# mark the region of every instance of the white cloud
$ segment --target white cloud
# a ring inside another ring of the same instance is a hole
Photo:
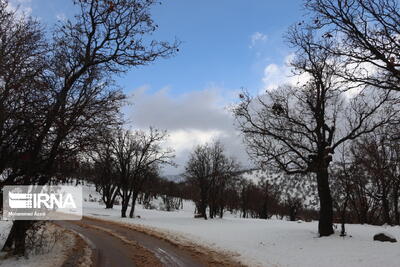
[[[31,2],[31,0],[10,0],[7,9],[10,10],[16,10],[19,15],[26,14],[28,15],[32,13]]]
[[[181,153],[187,151],[191,151],[195,146],[204,144],[211,141],[223,136],[223,132],[218,130],[209,130],[187,129],[181,129],[179,130],[174,130],[169,132],[168,146],[173,147],[176,153]]]
[[[199,91],[192,91],[177,95],[172,94],[167,86],[155,92],[150,92],[149,86],[143,86],[134,90],[131,100],[132,105],[125,109],[125,114],[132,123],[135,128],[145,129],[151,126],[160,129],[168,131],[169,137],[167,145],[176,150],[176,157],[175,162],[180,166],[176,169],[168,167],[163,172],[167,174],[178,174],[184,172],[184,166],[193,148],[197,145],[219,139],[225,147],[228,154],[238,159],[245,167],[249,167],[249,161],[239,132],[235,129],[233,115],[226,107],[232,103],[235,96],[232,92],[215,87],[209,88]]]
[[[264,72],[264,76],[262,80],[264,84],[264,90],[272,90],[277,88],[283,81],[287,79],[287,75],[288,69],[284,67],[276,65],[277,64],[270,64],[265,67]]]
[[[274,63],[267,65],[264,69],[264,75],[262,79],[264,85],[261,94],[269,90],[273,90],[284,84],[289,84],[293,86],[300,86],[306,82],[309,78],[308,74],[304,73],[300,75],[294,75],[292,72],[292,67],[290,66],[290,62],[293,58],[295,54],[289,54],[284,58],[283,62],[279,65]]]
[[[58,13],[60,14],[56,14],[56,18],[58,21],[62,21],[63,22],[67,21],[67,18],[65,14],[63,13]]]
[[[259,32],[255,32],[251,37],[251,43],[250,48],[252,48],[257,44],[255,43],[261,42],[265,42],[267,39],[267,35],[264,34]]]

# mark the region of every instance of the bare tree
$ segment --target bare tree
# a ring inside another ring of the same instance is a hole
[[[246,172],[241,175],[236,188],[237,194],[239,199],[237,204],[236,209],[240,210],[242,218],[246,218],[250,217],[254,218],[269,219],[273,215],[277,213],[279,209],[279,198],[281,194],[280,189],[271,181],[271,177],[266,174],[266,172],[259,170],[255,171]]]
[[[270,182],[279,192],[279,198],[281,205],[285,208],[291,222],[297,219],[301,209],[311,206],[313,207],[315,205],[314,200],[317,192],[314,181],[315,177],[313,175],[307,174],[308,175],[300,174],[288,175],[284,173],[275,173],[272,177]]]
[[[313,16],[309,24],[310,27],[318,29],[321,34],[327,39],[336,40],[336,45],[331,47],[321,46],[321,48],[344,59],[343,67],[338,74],[350,81],[358,83],[372,85],[378,88],[400,91],[400,6],[398,0],[356,0],[352,1],[342,0],[307,0],[305,3],[307,9],[311,11]]]
[[[289,32],[288,39],[297,50],[295,58],[292,62],[295,74],[306,75],[307,82],[298,87],[287,85],[275,90],[269,91],[264,95],[252,98],[246,93],[241,94],[242,101],[235,109],[238,127],[243,132],[250,156],[261,164],[293,174],[315,173],[316,177],[320,204],[319,234],[323,236],[331,235],[333,231],[332,222],[333,217],[332,200],[329,184],[329,166],[335,149],[344,142],[355,139],[380,127],[392,121],[397,113],[396,104],[392,93],[388,91],[379,91],[369,87],[358,88],[362,91],[349,98],[344,97],[344,91],[353,85],[342,82],[336,74],[341,65],[337,64],[339,59],[315,45],[314,32],[297,27],[293,27]],[[329,41],[321,40],[325,46],[329,46]]]
[[[59,162],[64,162],[82,152],[95,142],[99,133],[120,124],[119,111],[124,96],[114,84],[112,76],[116,74],[122,74],[130,68],[148,64],[159,58],[172,56],[177,50],[178,42],[172,43],[149,40],[149,36],[156,30],[157,26],[151,17],[150,8],[158,2],[151,0],[114,0],[110,1],[84,0],[73,1],[79,13],[72,19],[58,24],[49,41],[45,39],[38,23],[31,20],[19,20],[13,12],[7,11],[7,1],[0,0],[1,50],[1,109],[0,127],[8,129],[1,133],[1,159],[1,175],[7,168],[7,173],[0,185],[17,184],[37,184],[42,185],[48,183],[59,169]],[[25,235],[27,224],[16,220],[10,235],[16,237],[15,242],[19,242],[17,254],[24,254],[24,239],[20,237]],[[12,235],[16,231],[23,234]],[[7,54],[6,61],[2,59]]]
[[[340,236],[345,236],[347,235],[345,227],[347,220],[347,215],[350,207],[350,203],[352,199],[352,195],[354,191],[356,186],[357,180],[351,178],[354,178],[355,171],[354,169],[359,167],[353,164],[347,162],[346,151],[343,145],[341,151],[340,159],[335,162],[331,167],[331,171],[330,182],[332,191],[333,201],[333,206],[336,212],[340,219],[341,227],[341,231]]]
[[[250,180],[248,180],[244,178],[242,178],[239,182],[238,191],[240,202],[239,206],[240,208],[242,218],[248,218],[250,214],[251,215],[253,215],[254,218],[257,212],[257,205],[254,204],[257,203],[259,195],[259,191],[256,185]]]
[[[130,132],[129,130],[125,131],[121,130],[117,132],[115,140],[112,145],[117,168],[118,180],[122,202],[121,216],[126,218],[126,212],[128,208],[129,201],[133,202],[129,216],[133,218],[136,200],[143,187],[144,182],[157,171],[160,166],[166,164],[173,164],[171,161],[174,155],[172,150],[162,146],[165,141],[167,136],[166,132],[150,128],[149,132],[139,131]]]
[[[44,35],[39,23],[31,18],[22,16],[17,16],[16,11],[10,11],[7,7],[7,1],[1,0],[0,3],[0,174],[11,167],[17,162],[25,159],[23,148],[29,145],[29,141],[22,137],[27,133],[31,134],[34,122],[29,119],[32,112],[40,112],[35,102],[42,98],[41,93],[31,89],[41,85],[39,79],[43,73],[47,65],[45,59],[47,44],[44,39]]]
[[[88,171],[92,181],[95,185],[98,192],[102,195],[102,199],[106,206],[106,209],[113,208],[114,203],[119,193],[119,183],[117,169],[116,167],[117,163],[114,152],[113,145],[114,140],[115,136],[112,132],[107,132],[102,134],[100,139],[98,143],[89,151],[90,161],[87,165],[89,170]]]
[[[214,143],[197,146],[192,153],[186,165],[186,173],[185,175],[188,181],[196,186],[199,191],[199,196],[197,203],[198,213],[207,220],[206,210],[209,206],[210,218],[212,218],[217,215],[218,211],[220,215],[223,214],[224,205],[223,198],[223,194],[230,179],[234,178],[238,168],[237,164],[233,158],[229,158],[225,155],[223,145],[218,141],[214,142]]]
[[[399,207],[400,187],[400,144],[398,140],[392,140],[389,129],[385,128],[375,133],[368,135],[354,144],[351,151],[353,163],[363,169],[363,174],[369,182],[370,186],[366,186],[365,189],[369,197],[379,203],[381,214],[379,223],[396,224],[400,223]]]

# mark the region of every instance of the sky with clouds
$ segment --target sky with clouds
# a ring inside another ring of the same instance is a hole
[[[238,101],[238,94],[242,87],[254,94],[276,87],[284,81],[296,82],[290,77],[290,70],[286,65],[292,54],[283,38],[288,27],[300,19],[303,13],[301,0],[184,0],[163,0],[161,5],[156,5],[152,16],[160,27],[154,38],[166,40],[179,39],[182,43],[180,51],[174,58],[158,61],[151,65],[132,70],[124,76],[116,79],[129,96],[132,104],[124,108],[125,113],[135,128],[147,128],[151,126],[168,130],[170,137],[168,144],[176,150],[176,162],[179,168],[167,168],[163,171],[167,174],[177,174],[182,172],[189,153],[195,145],[218,139],[223,142],[229,154],[237,158],[245,168],[250,166],[240,135],[235,129],[229,106]],[[39,18],[42,22],[51,26],[58,20],[62,20],[73,15],[74,11],[72,0],[10,0],[13,8],[19,6],[21,10]]]

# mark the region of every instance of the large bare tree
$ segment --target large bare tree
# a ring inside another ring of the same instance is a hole
[[[0,24],[1,75],[0,80],[1,94],[0,107],[1,111],[0,126],[5,130],[1,132],[1,157],[0,170],[2,177],[1,185],[18,184],[47,184],[62,167],[61,163],[75,157],[95,142],[99,132],[120,125],[119,112],[124,96],[112,79],[113,75],[122,74],[131,68],[148,64],[159,58],[172,56],[177,50],[178,42],[171,43],[153,40],[149,37],[158,28],[151,16],[151,8],[158,2],[154,0],[74,0],[77,12],[75,18],[57,24],[51,38],[46,39],[38,22],[33,22],[31,18],[18,19],[17,15],[7,10],[7,1],[0,0]],[[24,237],[28,223],[15,221],[10,237],[16,232],[20,233],[14,241],[19,242],[17,254],[24,254]]]
[[[358,83],[371,85],[383,89],[400,91],[400,3],[396,0],[305,0],[305,7],[310,11],[312,17],[309,22],[305,22],[311,27],[320,31],[324,38],[336,40],[336,45],[331,47],[321,46],[321,49],[325,49],[331,53],[341,57],[345,60],[344,65],[339,74],[346,79]]]
[[[15,11],[7,9],[7,2],[3,0],[0,3],[0,174],[1,174],[22,158],[21,150],[30,144],[28,139],[23,137],[31,133],[34,123],[31,119],[31,112],[40,112],[37,102],[43,100],[43,93],[31,89],[41,86],[39,77],[43,74],[47,65],[45,59],[47,44],[44,39],[44,34],[38,22],[31,18],[21,17],[17,15]],[[47,89],[43,87],[43,92]]]
[[[284,85],[275,90],[267,91],[266,95],[251,97],[247,92],[241,95],[242,100],[235,110],[238,127],[243,132],[250,156],[262,165],[283,171],[289,174],[306,173],[313,173],[316,177],[320,205],[319,234],[324,237],[333,234],[332,221],[333,217],[332,200],[329,183],[329,168],[335,149],[340,145],[348,141],[353,140],[380,127],[394,120],[398,112],[398,105],[392,92],[376,90],[369,86],[358,87],[359,92],[353,92],[353,96],[345,95],[346,91],[355,85],[346,83],[336,74],[341,65],[339,59],[326,50],[319,49],[320,45],[329,46],[329,40],[315,40],[314,32],[298,27],[294,27],[289,31],[288,40],[297,49],[295,57],[291,63],[296,75],[302,75],[307,82],[298,86]]]

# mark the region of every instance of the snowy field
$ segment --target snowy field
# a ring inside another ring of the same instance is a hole
[[[400,263],[400,243],[385,243],[373,241],[373,235],[380,232],[390,233],[400,241],[400,227],[384,227],[364,225],[347,225],[348,237],[342,238],[337,234],[331,237],[317,238],[317,222],[303,223],[276,220],[242,219],[229,214],[223,219],[206,220],[193,218],[194,205],[189,201],[185,201],[183,210],[172,212],[168,212],[157,210],[145,210],[138,204],[134,215],[141,217],[132,219],[126,218],[120,218],[120,206],[115,206],[113,210],[106,210],[103,205],[95,202],[84,202],[84,215],[156,228],[176,237],[185,239],[220,250],[231,252],[239,260],[251,266],[296,266],[300,267],[325,266],[374,267],[378,266],[393,267],[398,267]],[[90,193],[93,198],[99,198],[98,194],[91,188],[85,186],[84,190],[87,200]]]

